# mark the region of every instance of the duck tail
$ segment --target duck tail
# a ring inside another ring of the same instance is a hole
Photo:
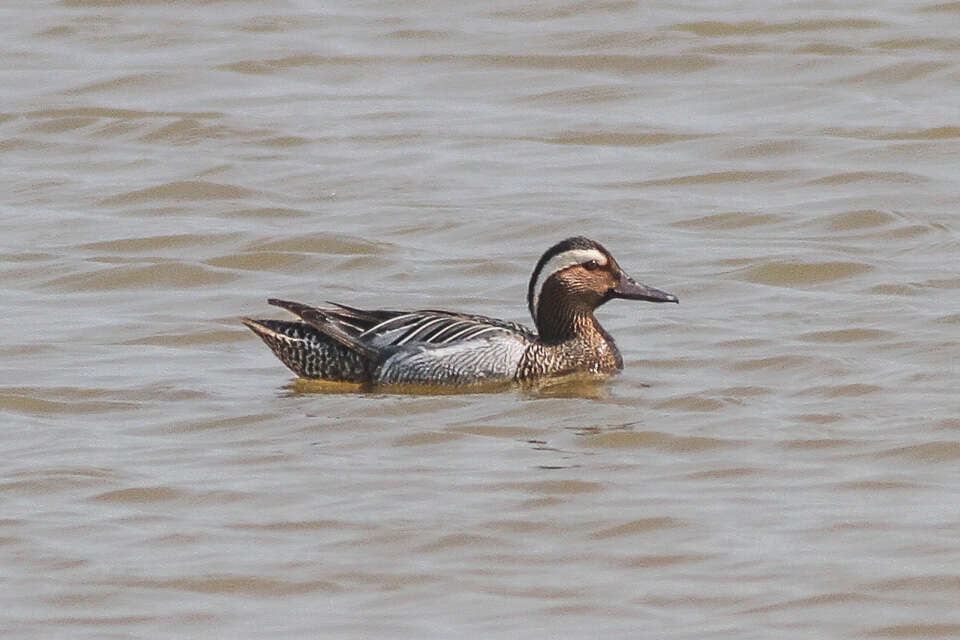
[[[374,361],[358,352],[347,347],[313,326],[304,322],[296,321],[270,320],[241,317],[241,322],[253,331],[289,369],[302,378],[347,382],[369,382],[375,365]]]
[[[293,314],[309,325],[348,349],[372,361],[376,361],[380,351],[359,339],[356,329],[353,325],[341,322],[325,310],[296,302],[271,298],[267,300],[268,304],[282,308]]]

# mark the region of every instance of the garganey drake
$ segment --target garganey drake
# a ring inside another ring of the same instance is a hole
[[[594,310],[612,298],[658,302],[679,302],[676,296],[636,282],[624,272],[610,253],[601,244],[583,237],[572,237],[555,244],[542,255],[531,276],[526,300],[538,331],[534,332],[519,324],[482,316],[435,310],[412,311],[363,310],[333,303],[334,308],[322,309],[291,301],[268,299],[268,303],[294,313],[296,321],[242,319],[294,373],[301,377],[331,381],[396,385],[457,386],[526,381],[548,377],[581,373],[605,376],[620,372],[624,363],[613,339],[594,317]]]

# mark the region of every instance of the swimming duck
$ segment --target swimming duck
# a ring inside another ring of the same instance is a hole
[[[536,326],[536,333],[519,324],[482,316],[435,310],[406,311],[364,310],[334,303],[332,308],[318,308],[290,301],[269,298],[267,303],[287,310],[297,317],[295,321],[241,318],[242,322],[261,338],[287,367],[302,378],[388,385],[422,385],[459,386],[503,382],[520,382],[555,376],[580,373],[607,376],[621,371],[624,362],[612,338],[595,319],[594,310],[613,298],[658,302],[679,302],[676,296],[640,283],[628,276],[602,244],[583,237],[570,237],[552,246],[541,256],[529,280],[527,304]]]

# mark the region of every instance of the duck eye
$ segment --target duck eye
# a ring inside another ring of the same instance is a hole
[[[590,271],[593,271],[599,268],[599,263],[595,260],[591,260],[581,264],[584,268]]]

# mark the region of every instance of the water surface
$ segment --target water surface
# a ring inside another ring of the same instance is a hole
[[[466,8],[457,3],[152,2],[147,0],[65,0],[4,9],[0,109],[0,405],[4,427],[0,474],[4,637],[501,637],[812,638],[948,638],[960,636],[960,524],[959,277],[960,93],[956,3],[806,2],[774,7],[766,3],[501,2]],[[626,372],[605,384],[477,395],[364,393],[296,381],[236,318],[272,314],[265,297],[391,308],[445,308],[525,321],[526,281],[539,254],[558,239],[578,233],[603,242],[632,276],[680,296],[680,306],[611,302],[598,314],[625,354]]]

